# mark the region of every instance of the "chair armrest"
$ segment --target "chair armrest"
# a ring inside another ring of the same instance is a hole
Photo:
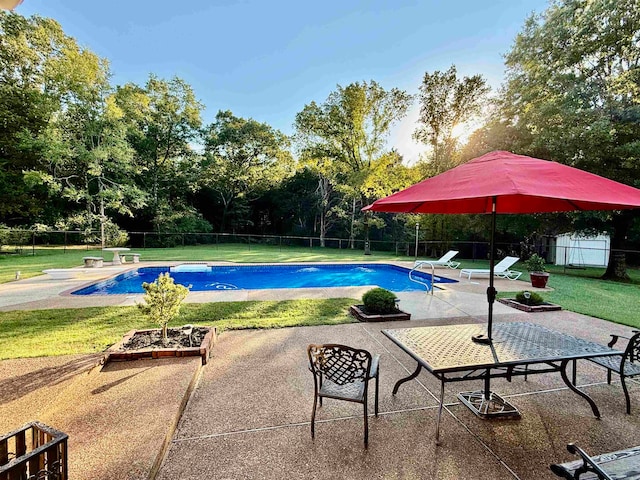
[[[617,342],[619,338],[623,338],[629,340],[631,338],[623,335],[611,334],[612,339],[610,341],[607,345],[610,347],[613,347]]]
[[[567,449],[571,454],[578,455],[581,457],[584,463],[583,467],[581,467],[581,473],[585,473],[587,471],[591,471],[595,473],[601,480],[613,480],[607,473],[602,470],[599,466],[584,450],[572,443],[567,445]],[[577,478],[579,478],[579,474]]]
[[[380,356],[379,354],[375,354],[372,358],[372,360],[370,370],[369,378],[374,378],[378,377],[379,362]]]

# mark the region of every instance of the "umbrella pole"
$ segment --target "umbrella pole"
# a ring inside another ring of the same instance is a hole
[[[492,213],[490,239],[490,263],[489,286],[487,289],[488,311],[487,335],[476,335],[472,337],[472,340],[477,343],[490,344],[492,340],[493,305],[496,297],[496,291],[494,287],[494,244],[496,225],[496,204],[497,200],[494,195],[492,198]]]

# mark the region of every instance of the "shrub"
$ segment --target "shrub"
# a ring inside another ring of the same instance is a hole
[[[529,272],[545,272],[545,260],[539,255],[534,253],[529,259],[524,262]]]
[[[160,325],[162,329],[163,342],[167,340],[167,324],[179,315],[180,305],[189,292],[188,288],[182,285],[174,283],[174,279],[167,273],[161,273],[155,281],[151,283],[146,282],[142,285],[146,292],[144,296],[145,304],[138,304],[139,308],[154,322]]]
[[[362,298],[366,312],[372,314],[386,314],[395,313],[399,310],[396,308],[395,299],[396,297],[394,293],[382,288],[374,288],[364,294]]]
[[[544,300],[542,296],[535,292],[527,292],[523,291],[517,293],[515,297],[518,302],[527,305],[535,306],[544,303]],[[529,295],[529,299],[526,298],[526,293],[530,294]]]

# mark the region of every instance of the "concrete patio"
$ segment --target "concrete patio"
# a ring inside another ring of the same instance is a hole
[[[158,477],[162,479],[231,478],[309,478],[508,479],[554,478],[547,465],[571,458],[564,448],[568,442],[576,442],[590,452],[606,452],[640,443],[640,398],[638,384],[632,384],[633,415],[624,414],[624,399],[619,384],[606,385],[604,372],[584,361],[579,364],[578,381],[599,405],[603,419],[595,419],[587,402],[568,390],[558,374],[535,375],[525,382],[520,376],[511,383],[499,379],[491,386],[516,404],[523,416],[519,421],[486,421],[476,418],[455,396],[458,391],[479,389],[478,381],[446,386],[447,403],[442,426],[442,445],[436,446],[433,440],[439,382],[426,372],[403,386],[395,397],[391,392],[395,382],[415,370],[415,362],[379,332],[384,328],[471,322],[469,317],[440,320],[293,328],[280,330],[228,332],[223,334],[186,409]],[[310,343],[346,343],[381,354],[380,417],[371,417],[368,450],[363,445],[361,405],[327,400],[319,410],[315,442],[310,438],[310,417],[313,395],[313,378],[307,369],[306,346]],[[603,343],[612,331],[625,332],[625,328],[567,311],[540,314],[500,315],[498,321],[525,320]]]
[[[427,372],[402,386],[395,397],[391,392],[396,381],[414,371],[416,363],[381,333],[381,329],[486,322],[486,280],[448,284],[432,296],[421,292],[400,293],[400,307],[412,313],[412,321],[226,332],[221,335],[208,364],[203,367],[188,359],[142,360],[94,368],[98,355],[0,361],[0,428],[5,432],[36,418],[69,434],[71,479],[147,478],[176,479],[376,478],[405,479],[552,479],[548,464],[571,459],[565,445],[572,441],[594,454],[640,445],[640,384],[631,381],[632,415],[625,415],[624,398],[618,380],[607,386],[604,371],[584,360],[578,363],[578,383],[598,404],[603,419],[595,419],[587,402],[567,389],[557,373],[514,378],[513,382],[494,380],[491,388],[510,400],[522,412],[521,420],[481,421],[456,399],[457,392],[482,388],[477,381],[447,385],[440,446],[433,441],[440,383]],[[313,378],[307,369],[306,348],[309,343],[344,343],[381,354],[380,416],[370,417],[369,448],[364,449],[361,405],[327,400],[318,412],[315,441],[310,438],[310,417],[313,398]],[[0,286],[0,310],[82,306],[93,304],[123,305],[133,303],[136,298],[74,297],[64,294],[87,280],[54,281],[38,277]],[[530,314],[495,304],[495,322],[528,321],[603,344],[608,342],[610,333],[629,333],[629,328],[566,311]],[[365,289],[315,289],[314,296],[360,296]],[[498,291],[531,289],[525,282],[498,281]],[[191,294],[189,301],[216,301],[215,294]],[[289,298],[281,291],[255,293],[260,298]],[[294,298],[306,292],[287,292]]]

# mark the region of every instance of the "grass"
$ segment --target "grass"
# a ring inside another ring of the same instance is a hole
[[[601,280],[605,270],[601,268],[586,268],[582,270],[564,270],[562,266],[546,266],[550,274],[548,286],[554,290],[541,294],[546,301],[558,304],[564,309],[640,329],[640,319],[637,314],[637,303],[640,296],[640,269],[628,269],[628,273],[631,279],[631,283],[625,283]],[[501,293],[500,297],[513,297],[513,293]],[[530,280],[526,270],[521,279],[526,281]],[[520,264],[513,268],[519,270]]]
[[[93,307],[89,308],[0,312],[0,359],[91,353],[100,352],[120,340],[125,333],[132,329],[157,328],[158,326],[150,323],[136,307]],[[217,326],[218,331],[253,328],[275,328],[306,325],[306,326],[349,323],[354,322],[348,313],[348,307],[353,303],[353,299],[342,298],[338,299],[312,300],[229,302],[197,304],[183,304],[179,318],[173,325],[187,324]]]

